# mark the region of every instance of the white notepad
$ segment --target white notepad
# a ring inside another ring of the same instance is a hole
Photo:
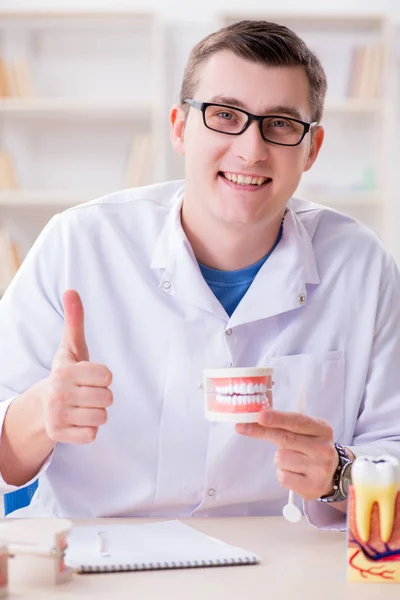
[[[160,522],[135,524],[123,524],[75,527],[68,537],[68,546],[65,558],[65,563],[83,573],[110,571],[117,571],[201,567],[212,566],[246,565],[258,563],[260,559],[256,554],[228,544],[205,534],[177,520]]]

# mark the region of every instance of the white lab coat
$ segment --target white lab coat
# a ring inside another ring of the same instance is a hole
[[[333,428],[336,440],[358,453],[400,455],[400,279],[395,263],[372,233],[346,216],[300,199],[291,198],[285,219],[282,239],[253,282],[230,319],[205,282],[180,223],[183,182],[170,183],[119,192],[61,213],[46,226],[0,304],[0,424],[11,400],[49,373],[53,356],[63,335],[62,293],[69,287],[79,291],[85,308],[85,329],[91,360],[108,366],[113,373],[114,404],[108,410],[109,419],[91,445],[58,444],[41,471],[38,490],[29,508],[21,510],[18,516],[96,517],[101,516],[235,516],[280,514],[288,492],[278,484],[273,459],[274,445],[237,434],[233,424],[211,423],[204,418],[202,378],[203,368],[274,366],[274,406],[282,410],[294,410],[303,383],[307,388],[306,413],[325,418]],[[333,528],[344,517],[331,507],[310,501],[305,508],[311,523]],[[2,493],[16,489],[0,481]]]

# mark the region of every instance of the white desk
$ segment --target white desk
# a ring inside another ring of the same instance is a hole
[[[65,600],[91,600],[95,599],[132,600],[151,600],[155,599],[176,600],[246,600],[250,599],[275,600],[366,600],[378,598],[382,600],[400,598],[400,584],[358,584],[346,582],[346,545],[344,533],[319,531],[310,527],[304,520],[298,524],[289,524],[280,517],[248,518],[189,519],[184,522],[222,540],[255,552],[261,557],[261,564],[253,566],[199,568],[175,570],[74,575],[73,581],[55,588],[29,589],[14,580],[10,584],[10,600],[52,600],[59,598]],[[92,523],[96,520],[75,520],[76,525]],[[96,521],[119,523],[122,519],[102,519]],[[142,522],[146,519],[128,519],[124,522]]]

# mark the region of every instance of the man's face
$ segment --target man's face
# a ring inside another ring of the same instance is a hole
[[[317,128],[311,141],[310,133],[306,135],[300,145],[292,147],[272,144],[262,140],[257,122],[253,122],[245,132],[239,135],[230,135],[210,130],[204,126],[202,112],[191,106],[185,124],[183,112],[177,106],[171,110],[172,138],[176,150],[185,156],[185,211],[205,223],[211,219],[227,226],[241,227],[245,225],[256,224],[266,227],[280,219],[288,201],[296,189],[303,172],[312,166],[323,139],[323,128]],[[221,52],[212,56],[199,71],[199,83],[193,99],[202,102],[213,102],[238,106],[256,115],[276,115],[297,118],[306,122],[311,122],[308,79],[302,67],[269,67],[240,58],[229,52]],[[244,187],[232,181],[232,175],[239,175],[265,178],[265,183]]]

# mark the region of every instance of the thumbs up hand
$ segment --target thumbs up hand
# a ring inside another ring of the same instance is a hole
[[[75,290],[67,290],[64,294],[63,300],[65,319],[63,339],[54,357],[46,394],[43,399],[44,418],[47,435],[56,442],[84,444],[92,442],[96,437],[98,428],[107,421],[107,408],[112,404],[113,398],[109,387],[112,381],[112,373],[106,366],[90,362],[84,331],[84,313],[81,298]]]

